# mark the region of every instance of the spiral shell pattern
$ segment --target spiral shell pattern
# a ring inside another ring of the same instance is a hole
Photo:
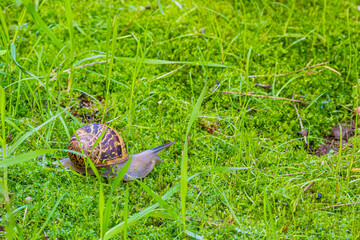
[[[83,153],[88,156],[95,166],[101,166],[124,162],[129,158],[129,154],[127,152],[125,144],[121,136],[112,128],[102,124],[90,124],[79,128],[76,132],[71,138],[69,142],[68,149],[81,153]],[[85,160],[83,156],[69,152],[68,154],[71,161],[78,167],[85,167]],[[95,147],[92,151],[92,149],[95,143],[100,136],[104,131],[106,131],[99,143]]]

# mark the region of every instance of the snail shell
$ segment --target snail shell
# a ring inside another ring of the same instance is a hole
[[[131,155],[127,152],[126,146],[121,136],[112,128],[102,124],[90,124],[79,128],[69,141],[68,149],[74,151],[85,154],[96,167],[102,176],[111,178],[116,176],[129,159],[132,159],[128,170],[124,178],[124,181],[132,181],[131,177],[138,178],[143,178],[147,176],[156,164],[162,161],[159,157],[158,153],[174,144],[176,142],[170,142],[165,144],[145,151],[137,154]],[[95,175],[93,171],[87,163],[87,158],[69,151],[69,157],[62,160],[59,162],[66,168],[71,169],[83,174]],[[101,139],[95,147],[94,146],[97,140],[102,134],[105,130],[106,131]],[[58,165],[58,161],[53,163]]]
[[[125,144],[121,136],[112,128],[102,124],[90,124],[79,128],[76,132],[71,138],[67,149],[82,153],[89,157],[96,167],[105,166],[123,162],[129,159],[130,156],[127,152]],[[83,156],[69,152],[68,154],[70,159],[75,166],[84,168],[86,164],[85,160],[86,160]],[[94,147],[96,141],[104,131],[106,131],[99,143]]]

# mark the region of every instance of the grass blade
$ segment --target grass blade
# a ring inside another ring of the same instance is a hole
[[[74,61],[75,46],[73,24],[73,14],[71,6],[70,0],[65,0],[65,13],[68,25],[68,29],[70,37],[70,51],[69,55],[70,61],[72,64]],[[69,72],[70,76],[68,82],[68,91],[70,91],[72,85],[74,74],[74,66],[73,64],[71,65],[70,74]]]
[[[1,128],[2,134],[1,139],[2,145],[3,161],[0,162],[0,164],[4,162],[7,156],[6,145],[6,137],[5,118],[5,107],[6,101],[4,88],[0,85],[0,104],[1,124]],[[7,180],[7,168],[5,168],[3,174],[3,180],[1,180],[5,201],[9,201],[8,189]]]
[[[0,20],[2,28],[2,33],[3,43],[4,45],[9,43],[10,43],[10,39],[7,25],[5,19],[3,12],[2,6],[0,6]],[[2,46],[4,47],[6,46]]]
[[[125,200],[124,209],[124,233],[123,235],[125,240],[127,239],[127,228],[128,214],[129,208],[128,210],[129,194],[129,184],[126,184]]]
[[[131,163],[132,157],[131,157],[123,167],[115,178],[113,182],[111,190],[105,206],[104,212],[103,225],[102,223],[103,229],[103,233],[105,234],[105,231],[107,231],[110,218],[111,214],[112,202],[114,190],[115,190],[123,179]],[[103,239],[104,235],[103,235],[101,236]]]
[[[160,0],[157,0],[158,6],[162,14],[165,15],[163,11],[162,6]]]
[[[104,200],[105,198],[103,190],[103,183],[102,185],[100,178],[99,180],[100,187],[99,194],[99,216],[100,226],[100,230],[101,240],[104,233],[103,231],[104,227],[104,216],[105,200]]]
[[[10,155],[16,150],[19,145],[23,142],[30,136],[34,133],[38,131],[38,130],[52,121],[65,111],[65,108],[64,110],[57,114],[52,117],[40,125],[26,133],[20,138],[10,147],[8,151],[8,155]]]
[[[52,41],[53,45],[54,44],[60,49],[63,47],[62,44],[49,28],[47,26],[40,16],[36,11],[33,6],[29,3],[28,4],[24,4],[28,9],[31,14],[34,21],[40,28],[43,32],[45,32]]]
[[[11,44],[11,49],[10,47],[11,52],[11,56],[14,62],[19,68],[19,69],[25,73],[26,73],[31,76],[38,81],[41,85],[41,86],[45,86],[40,79],[40,78],[35,75],[31,72],[26,69],[17,62],[16,57],[16,48],[14,44]],[[51,93],[48,89],[49,88],[46,88],[48,95],[58,104],[59,108],[66,112],[66,114],[70,116],[78,125],[82,125],[81,124],[78,119],[71,114],[65,107],[65,109],[61,107],[59,102],[57,100]]]
[[[14,62],[20,69],[22,71],[25,73],[26,73],[31,76],[35,79],[43,86],[44,86],[44,83],[34,74],[26,69],[21,65],[17,62],[16,53],[16,46],[12,43],[10,48],[11,54],[11,56]]]
[[[5,93],[4,89],[0,84],[0,110],[1,118],[2,134],[1,139],[3,151],[4,159],[6,158],[6,142],[5,138],[6,139],[5,119],[5,103],[6,105]]]
[[[110,60],[108,68],[106,86],[106,90],[105,105],[103,109],[103,120],[104,122],[105,115],[106,113],[109,96],[110,86],[111,78],[113,67],[114,61],[114,57],[116,53],[116,48],[117,40],[116,42],[117,34],[117,19],[116,15],[115,15],[113,23],[113,32],[111,48],[111,53]]]
[[[180,192],[181,200],[181,204],[182,220],[185,231],[185,209],[186,205],[187,185],[187,172],[188,162],[187,164],[188,158],[188,136],[190,132],[192,126],[199,112],[202,103],[206,93],[207,85],[207,75],[205,70],[205,83],[201,93],[194,107],[189,120],[185,136],[181,166],[181,194]]]
[[[177,61],[165,60],[157,59],[143,58],[141,63],[147,64],[160,65],[179,64],[193,65],[198,66],[202,65],[202,63],[197,61]],[[106,55],[101,54],[90,57],[88,57],[79,61],[75,63],[75,66],[82,65],[80,64],[88,60],[95,59],[101,59],[106,57]],[[114,57],[116,60],[128,62],[135,62],[136,64],[137,59],[136,57]],[[204,63],[203,65],[206,67],[217,67],[224,68],[228,67],[228,66],[220,64],[214,63]]]
[[[126,226],[130,226],[133,225],[139,221],[143,218],[148,216],[160,206],[160,205],[161,204],[157,203],[131,216],[127,221],[126,225],[125,226],[125,222],[123,222],[115,226],[106,232],[104,239],[109,239],[115,236],[126,228]],[[187,181],[189,181],[199,175],[211,172],[226,171],[230,171],[245,170],[253,167],[219,167],[217,168],[211,169],[197,173],[188,178]],[[179,182],[176,185],[171,188],[166,192],[162,198],[164,201],[170,198],[171,196],[179,191],[181,186]]]
[[[20,15],[18,23],[18,26],[14,35],[13,40],[13,44],[16,41],[17,37],[20,27],[21,26],[25,16],[27,12],[27,8],[25,7],[24,7]]]
[[[157,194],[145,184],[137,179],[135,178],[131,178],[134,180],[156,201],[173,217],[176,218],[180,217],[179,216],[175,209],[172,207],[166,202]]]
[[[273,216],[270,202],[268,200],[267,190],[265,190],[264,193],[264,217],[266,222],[268,221],[267,218],[267,211],[269,215],[270,226],[267,227],[268,230],[269,228],[270,235],[270,239],[275,239],[274,236],[275,230],[276,232],[274,220]]]
[[[241,226],[241,224],[233,209],[230,204],[227,198],[226,197],[225,193],[223,192],[221,193],[224,199],[226,204],[235,220],[239,226],[240,228]]]
[[[38,239],[39,236],[45,228],[47,224],[50,220],[53,215],[54,214],[57,207],[60,203],[62,199],[67,193],[66,191],[58,200],[54,206],[52,210],[48,216],[46,220],[39,231],[37,233],[32,239]]]
[[[133,215],[129,218],[128,218],[126,223],[124,222],[121,223],[115,226],[106,232],[105,236],[104,237],[105,240],[109,239],[115,236],[126,229],[126,227],[133,225],[143,218],[146,217],[158,207],[161,205],[157,203]],[[168,190],[168,192],[162,197],[163,201],[168,199],[174,194],[180,190],[180,184],[176,184],[175,186]]]
[[[230,21],[226,16],[216,11],[206,7],[200,7],[206,10],[214,13],[222,17],[223,18],[229,23]]]
[[[54,152],[60,150],[58,149],[46,149],[44,150],[39,150],[26,153],[22,154],[18,156],[6,159],[7,160],[0,161],[0,168],[7,167],[17,164],[22,163],[35,158],[42,155]]]
[[[244,170],[249,169],[253,167],[218,167],[216,168],[215,168],[203,171],[195,174],[188,178],[188,182],[192,179],[201,174],[203,174],[213,172],[231,171],[233,171]]]

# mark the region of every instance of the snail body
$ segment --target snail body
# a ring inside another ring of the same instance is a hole
[[[80,173],[94,175],[93,171],[87,162],[89,159],[104,177],[114,178],[130,158],[131,162],[126,174],[125,173],[124,181],[132,181],[131,177],[138,178],[143,178],[147,176],[156,164],[162,161],[158,155],[159,152],[171,146],[175,142],[170,142],[165,144],[145,151],[137,154],[131,155],[127,152],[126,145],[119,133],[112,128],[102,124],[88,124],[76,130],[76,134],[72,136],[69,142],[68,149],[77,152],[82,153],[88,157],[88,158],[73,152],[68,152],[69,158],[62,159],[60,162],[65,168],[74,170]],[[99,144],[95,144],[99,137],[102,137],[98,143]]]

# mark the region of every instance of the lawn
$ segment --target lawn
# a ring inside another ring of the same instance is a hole
[[[360,239],[360,167],[359,116],[352,110],[359,107],[360,78],[359,74],[360,4],[356,1],[319,0],[283,1],[254,0],[192,1],[187,0],[127,1],[47,1],[43,0],[25,1],[2,0],[0,4],[0,98],[1,131],[0,140],[1,205],[0,234],[8,239],[257,239]],[[177,143],[159,154],[163,161],[144,179],[129,182],[92,176],[83,176],[51,164],[68,156],[66,150],[70,138],[79,127],[90,123],[103,123],[117,130],[123,138],[131,155],[173,141]]]

